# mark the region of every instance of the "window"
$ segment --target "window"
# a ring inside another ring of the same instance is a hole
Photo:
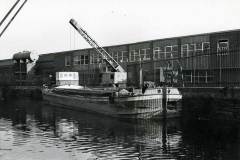
[[[140,50],[136,51],[135,49],[134,56],[134,61],[139,61],[140,57]]]
[[[174,45],[172,46],[156,47],[153,49],[153,57],[156,61],[156,59],[162,59],[160,60],[166,59],[177,58],[178,56],[178,45]]]
[[[97,64],[97,54],[96,53],[94,54],[95,53],[92,54],[93,60],[93,64]]]
[[[194,51],[195,49],[195,44],[189,44],[188,47],[189,52],[190,51]]]
[[[80,64],[84,64],[84,55],[81,55],[80,58]]]
[[[89,64],[89,57],[90,56],[86,55],[84,57],[84,64]]]
[[[112,55],[113,59],[118,62],[118,52],[113,52]]]
[[[93,63],[96,64],[103,62],[102,61],[102,60],[99,54],[95,53],[93,55]]]
[[[172,48],[172,58],[178,58],[178,45],[173,45]]]
[[[229,46],[228,40],[219,40],[218,43],[218,49],[222,50],[221,49],[227,50]]]
[[[139,61],[144,61],[152,59],[151,58],[150,53],[149,49],[150,51],[150,48],[142,48],[144,49],[132,50],[130,52],[130,62]],[[124,52],[126,52],[125,50]]]
[[[229,48],[229,44],[228,40],[219,40],[217,46],[217,50],[218,54],[216,55],[227,55],[228,53]]]
[[[130,53],[130,62],[134,62],[135,58],[134,60],[135,55],[134,57],[135,50],[131,50]]]
[[[203,68],[208,68],[209,66],[209,62],[210,58],[209,60],[210,50],[210,42],[203,42],[203,55],[205,56],[203,56],[201,64]]]
[[[87,55],[77,55],[75,56],[74,57],[74,65],[80,65],[89,64],[89,56]]]
[[[172,58],[172,46],[166,46],[165,49],[165,55],[166,59],[168,59]]]
[[[196,45],[194,44],[189,44],[188,47],[188,57],[190,57],[194,56],[195,48]]]
[[[164,48],[162,47],[155,47],[153,50],[153,59],[156,59],[154,60],[159,59],[164,59],[165,57]]]
[[[154,48],[153,49],[153,59],[155,60],[159,59],[160,55],[159,57],[160,51],[160,47],[156,47]]]
[[[203,42],[203,53],[206,57],[207,56],[210,54],[210,42]]]
[[[118,50],[117,55],[117,62],[122,62],[123,61],[123,57],[122,52],[119,52]]]
[[[127,62],[128,61],[128,57],[127,53],[129,52],[126,51],[115,51],[117,52],[112,52],[111,54],[115,61],[116,60],[118,62]]]
[[[128,51],[121,51],[122,57],[123,58],[119,61],[122,62],[127,62],[128,60]]]
[[[203,49],[202,45],[203,47],[202,43],[196,43],[195,47],[196,55],[198,55],[202,54]]]
[[[183,59],[182,65],[184,69],[185,68],[189,67],[189,58],[186,57],[190,56],[188,54],[188,44],[185,44],[181,45],[181,56]]]
[[[150,48],[145,48],[140,50],[141,60],[150,60],[151,59],[150,56],[150,51],[149,53]]]
[[[79,65],[80,63],[79,58],[78,57],[80,56],[74,56],[73,61],[74,61],[74,65]]]
[[[65,66],[70,66],[71,64],[71,56],[65,56]]]
[[[187,57],[188,48],[188,44],[185,44],[181,46],[181,57]]]
[[[202,51],[202,43],[196,43],[196,51]]]
[[[140,50],[136,51],[137,50],[131,50],[130,53],[130,60],[131,62],[138,61],[139,61],[140,55]]]
[[[205,51],[210,50],[210,42],[203,42],[203,50]]]
[[[192,83],[193,81],[192,72],[190,71],[186,71],[184,74],[184,81],[187,83]]]
[[[93,55],[90,55],[90,64],[94,64],[94,59]]]

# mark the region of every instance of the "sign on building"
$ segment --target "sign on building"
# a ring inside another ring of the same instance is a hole
[[[79,85],[79,76],[78,72],[56,72],[56,85],[60,86],[63,85]]]

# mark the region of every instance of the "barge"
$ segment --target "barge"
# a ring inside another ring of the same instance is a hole
[[[159,118],[170,117],[178,115],[180,108],[177,106],[168,108],[168,106],[164,109],[164,87],[148,88],[143,91],[142,89],[118,89],[118,90],[110,88],[90,88],[78,86],[68,85],[64,85],[66,86],[61,86],[50,89],[43,89],[43,99],[52,105],[66,107],[64,108],[76,109],[103,114],[108,116],[120,118],[137,119],[147,119],[155,117]],[[166,97],[167,102],[177,102],[181,101],[182,97],[179,91],[175,88],[170,87],[166,87],[167,94]]]

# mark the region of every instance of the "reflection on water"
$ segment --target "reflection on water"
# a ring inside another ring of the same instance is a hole
[[[168,121],[169,122],[150,121],[131,122],[103,116],[76,111],[67,110],[49,106],[41,102],[35,102],[28,100],[21,100],[6,104],[1,103],[0,112],[0,159],[23,160],[30,159],[38,160],[47,159],[64,159],[87,159],[91,160],[96,159],[173,159],[224,159],[233,160],[240,158],[239,151],[239,146],[238,127],[235,125],[226,125],[207,122],[194,122],[187,120],[179,122],[180,119]]]

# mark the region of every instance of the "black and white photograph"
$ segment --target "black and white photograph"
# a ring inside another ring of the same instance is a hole
[[[0,0],[0,160],[180,160],[240,160],[240,2],[235,0],[102,0]]]

